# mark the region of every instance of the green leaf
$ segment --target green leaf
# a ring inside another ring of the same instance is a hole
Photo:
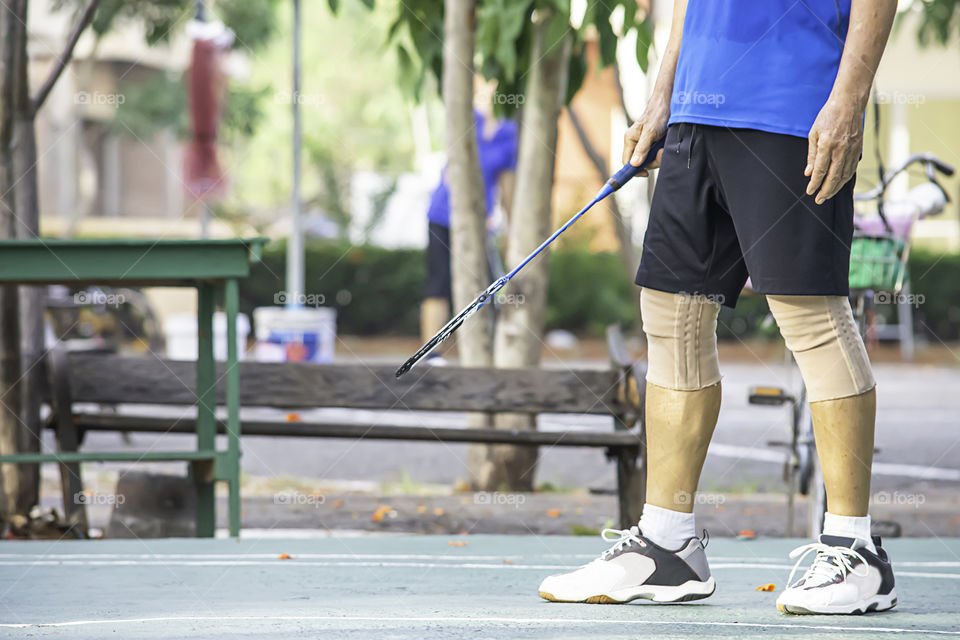
[[[649,50],[651,46],[653,36],[650,18],[648,15],[644,20],[636,26],[637,34],[637,39],[636,54],[638,63],[644,73],[648,72],[649,62]]]
[[[621,5],[624,7],[624,19],[621,34],[624,35],[635,26],[636,13],[637,9],[637,4],[635,0],[628,0]]]
[[[403,45],[397,45],[398,74],[398,81],[401,88],[407,96],[415,99],[418,98],[419,88],[422,82],[422,74],[417,67],[409,53]]]
[[[361,0],[362,4],[369,10],[373,10],[375,5],[375,0]]]
[[[339,0],[328,0],[328,4],[330,9],[332,13],[337,14],[339,7]]]
[[[571,31],[570,18],[569,12],[556,12],[550,19],[545,34],[545,52],[553,51],[558,47],[562,46],[564,40]]]
[[[572,52],[568,64],[568,69],[567,92],[565,98],[565,104],[569,104],[581,86],[586,75],[587,65],[585,51],[582,47],[579,52]]]
[[[610,6],[601,2],[598,2],[593,13],[593,23],[596,28],[598,33],[600,54],[599,66],[602,68],[610,65],[615,62],[616,54],[617,38],[612,29],[610,21],[611,10]]]

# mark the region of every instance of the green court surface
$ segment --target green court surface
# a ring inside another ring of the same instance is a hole
[[[897,539],[885,543],[895,563],[900,604],[894,611],[864,616],[783,616],[773,604],[793,564],[786,556],[801,540],[712,540],[707,550],[719,588],[714,596],[699,603],[675,605],[587,605],[548,603],[537,597],[538,582],[546,575],[588,561],[607,546],[600,538],[474,535],[334,537],[309,539],[42,541],[0,543],[0,638],[538,638],[600,638],[779,637],[928,638],[960,636],[960,539]],[[778,592],[757,592],[757,585],[774,582]]]

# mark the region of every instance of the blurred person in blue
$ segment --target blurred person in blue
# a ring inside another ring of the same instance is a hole
[[[476,91],[477,98],[474,110],[474,118],[479,164],[483,177],[488,227],[491,234],[495,232],[494,213],[498,203],[504,213],[509,215],[518,150],[518,131],[516,123],[511,119],[498,120],[493,116],[491,92],[481,87]],[[428,240],[426,253],[427,275],[423,302],[421,308],[421,341],[426,342],[447,323],[451,315],[452,293],[451,261],[457,257],[451,254],[450,231],[450,196],[445,167],[439,184],[432,195],[428,211]],[[436,351],[426,360],[431,364],[443,364],[442,355]],[[488,256],[497,249],[488,247]]]

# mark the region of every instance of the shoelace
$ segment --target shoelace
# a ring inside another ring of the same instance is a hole
[[[866,576],[869,570],[866,560],[855,550],[845,547],[827,545],[819,542],[815,542],[795,548],[790,554],[789,558],[798,558],[790,575],[787,582],[790,586],[794,585],[793,578],[806,556],[813,552],[817,552],[816,558],[800,580],[809,581],[815,585],[831,583],[839,574],[844,577],[849,573],[861,576]],[[863,569],[863,574],[853,567],[853,560],[859,560]]]
[[[614,542],[613,546],[601,554],[601,558],[605,559],[627,547],[635,543],[642,547],[647,545],[639,538],[640,534],[640,530],[637,526],[633,526],[628,529],[618,529],[606,528],[601,532],[601,536],[605,541]],[[608,537],[608,534],[616,536],[616,538]]]

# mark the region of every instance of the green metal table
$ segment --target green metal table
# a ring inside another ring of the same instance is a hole
[[[77,239],[0,240],[0,285],[32,285],[59,284],[76,287],[92,285],[153,286],[179,286],[196,288],[198,292],[198,357],[196,365],[197,449],[192,451],[22,453],[0,456],[0,463],[46,463],[126,461],[184,461],[192,463],[194,472],[203,465],[210,473],[194,474],[197,488],[197,537],[212,537],[215,532],[215,482],[228,482],[229,531],[231,536],[238,537],[240,528],[240,458],[239,377],[237,346],[238,280],[249,275],[250,264],[259,260],[266,238],[220,240]],[[213,344],[214,296],[222,290],[227,323],[227,358],[225,380],[227,419],[227,450],[218,450],[216,446],[216,386]]]

